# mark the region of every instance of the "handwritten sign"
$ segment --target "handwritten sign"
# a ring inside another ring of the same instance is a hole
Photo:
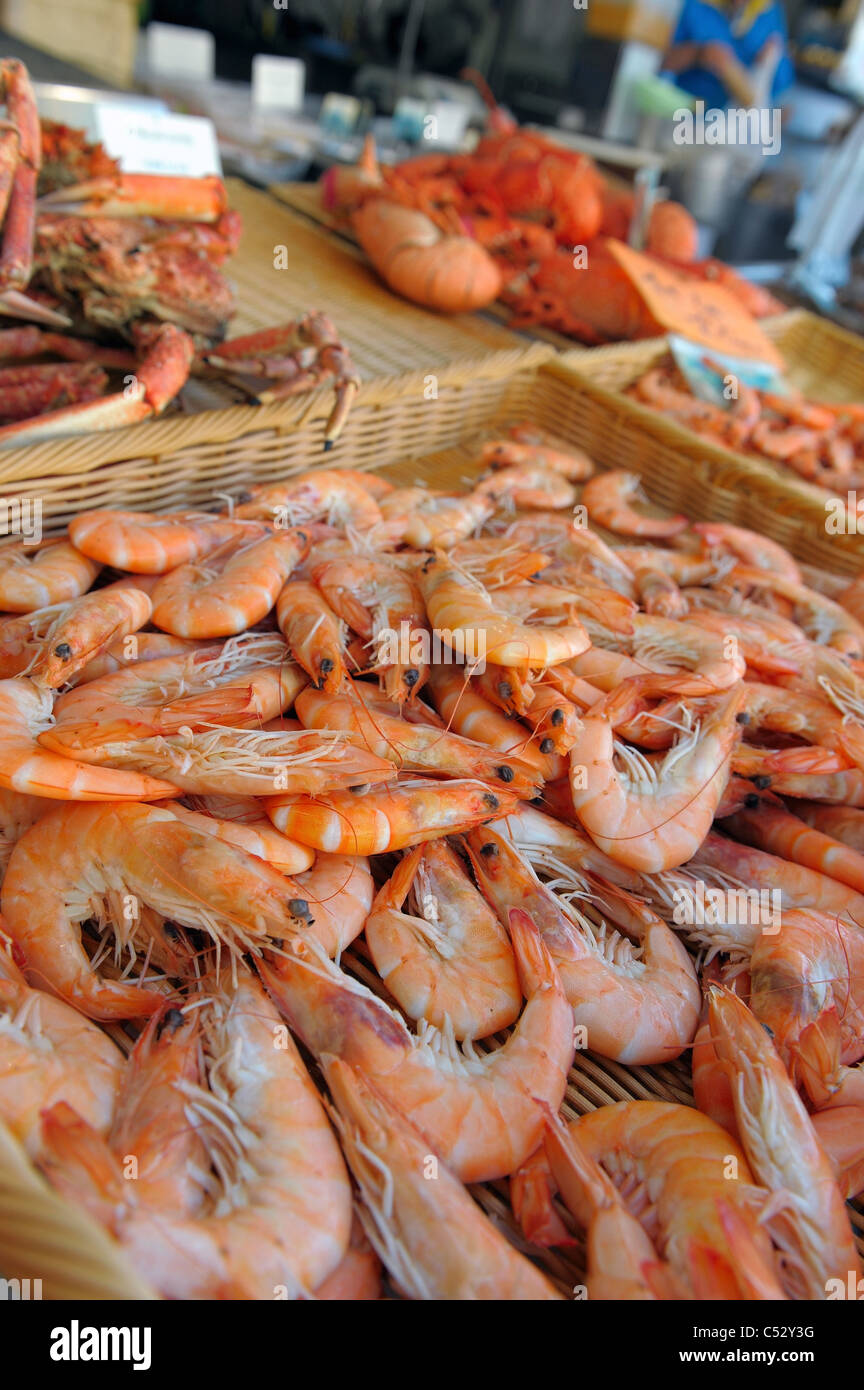
[[[782,368],[784,361],[773,344],[755,320],[739,305],[731,294],[718,285],[697,281],[611,238],[609,249],[633,283],[653,316],[664,329],[715,350],[724,351],[738,357],[764,361]]]
[[[118,104],[99,103],[95,109],[96,136],[104,145],[108,153],[120,161],[123,172],[193,177],[201,177],[211,174],[221,175],[221,165],[213,123],[207,118],[148,111]]]

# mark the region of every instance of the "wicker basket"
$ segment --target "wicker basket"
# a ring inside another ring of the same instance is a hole
[[[511,360],[507,371],[499,360],[486,361],[470,375],[456,369],[441,373],[437,400],[425,397],[421,373],[364,387],[345,436],[328,460],[343,466],[380,469],[396,485],[423,479],[439,487],[454,486],[477,472],[479,442],[519,419],[528,419],[565,441],[593,449],[602,463],[621,463],[615,439],[594,427],[586,413],[586,394],[567,365],[549,359],[548,351],[538,344]],[[42,1278],[45,1298],[150,1297],[150,1291],[103,1232],[47,1188],[0,1123],[0,1273],[7,1278]],[[57,479],[55,519],[100,502],[153,508],[204,503],[220,490],[252,478],[272,478],[322,457],[312,450],[312,434],[299,421],[295,432],[262,431],[165,455]],[[692,1104],[688,1057],[658,1067],[626,1067],[586,1053],[578,1053],[570,1074],[562,1112],[568,1119],[622,1099],[656,1099]],[[654,450],[640,461],[650,499],[704,518],[714,515],[719,504],[710,484],[698,480],[671,450]],[[578,1243],[566,1251],[531,1252],[565,1295],[584,1279],[583,1251]],[[472,1187],[473,1195],[515,1245],[524,1248],[508,1202],[506,1181]],[[361,954],[354,950],[345,958],[359,978],[374,983]],[[864,1216],[855,1208],[850,1211],[863,1250]]]
[[[827,533],[827,491],[801,480],[789,468],[714,444],[680,424],[621,393],[667,351],[665,338],[562,355],[560,365],[578,389],[583,444],[596,450],[607,464],[643,473],[654,484],[657,501],[676,510],[708,513],[715,519],[751,527],[773,537],[801,559],[839,573],[854,573],[864,567],[864,535]],[[864,403],[864,339],[804,310],[793,310],[763,324],[786,361],[788,379],[812,400]]]

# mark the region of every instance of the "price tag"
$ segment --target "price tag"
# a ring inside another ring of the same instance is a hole
[[[784,361],[773,344],[755,320],[740,307],[732,295],[717,285],[696,281],[611,238],[609,248],[644,300],[650,312],[667,332],[674,333],[712,349],[725,352],[737,357],[758,360],[782,367]]]
[[[146,111],[127,106],[99,103],[95,109],[96,138],[103,143],[109,155],[119,160],[123,172],[198,177],[213,174],[221,175],[221,165],[213,122],[206,118]]]
[[[741,358],[717,350],[706,351],[705,347],[675,334],[669,334],[669,347],[693,394],[700,398],[723,408],[729,407],[736,396],[728,394],[729,387],[736,379],[751,387],[778,395],[788,395],[790,389],[782,374],[776,366],[767,362]]]
[[[284,110],[299,110],[303,104],[305,85],[305,64],[299,59],[277,57],[258,54],[252,60],[252,99],[255,106],[277,108]]]
[[[182,77],[196,81],[209,81],[213,78],[215,62],[215,40],[212,34],[203,30],[176,25],[155,22],[148,25],[146,31],[147,53],[147,66],[152,73],[164,76]]]

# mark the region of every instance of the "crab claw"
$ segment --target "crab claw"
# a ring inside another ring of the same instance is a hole
[[[57,213],[87,217],[131,218],[146,217],[169,220],[214,223],[227,211],[227,194],[221,179],[215,176],[195,178],[139,174],[120,174],[90,180],[76,185],[55,190],[39,200],[39,207]]]
[[[173,324],[162,324],[148,340],[148,348],[134,375],[129,378],[123,392],[94,401],[75,405],[0,429],[0,447],[15,447],[61,436],[102,431],[134,424],[162,412],[187,381],[194,353],[194,344],[191,337]]]
[[[69,328],[73,321],[66,315],[16,290],[7,290],[0,295],[0,314],[56,328]]]

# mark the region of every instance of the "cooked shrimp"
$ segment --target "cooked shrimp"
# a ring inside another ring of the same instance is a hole
[[[64,684],[96,657],[118,640],[136,632],[151,619],[152,607],[150,597],[139,588],[110,586],[61,605],[30,615],[30,620],[42,616],[42,620],[30,640],[30,659],[19,670],[38,685],[54,689]]]
[[[774,799],[761,796],[754,807],[745,807],[725,820],[723,828],[739,840],[782,858],[815,870],[855,889],[857,893],[864,895],[864,855],[822,831],[813,828]]]
[[[0,547],[0,609],[18,613],[26,613],[79,597],[88,590],[99,573],[101,566],[83,556],[68,542],[60,541],[42,546],[36,550],[21,543]]]
[[[573,620],[565,591],[553,590],[544,601],[540,594],[536,595],[537,610],[545,613],[547,624],[541,627],[508,616],[510,607],[519,608],[526,617],[531,610],[531,599],[520,592],[528,586],[497,590],[493,597],[483,586],[460,571],[443,554],[420,569],[418,579],[430,620],[438,636],[464,661],[487,656],[502,666],[544,668],[577,655],[591,644],[582,624]],[[564,620],[561,626],[547,625],[553,611],[558,621]]]
[[[473,687],[487,700],[510,716],[525,716],[534,695],[533,682],[525,677],[531,673],[523,673],[513,668],[502,667],[491,663],[486,663],[483,669],[471,677]]]
[[[864,855],[864,811],[854,807],[825,805],[815,801],[796,801],[793,812],[814,829],[841,842],[859,853]]]
[[[281,834],[264,815],[257,800],[253,798],[238,798],[232,803],[230,798],[214,796],[199,798],[205,806],[205,811],[191,809],[176,801],[164,802],[163,808],[171,811],[175,817],[193,828],[212,835],[266,861],[285,875],[296,875],[311,867],[315,857],[313,851]],[[228,803],[229,807],[245,800],[257,814],[247,814],[243,821],[227,815],[219,815],[219,803]]]
[[[705,870],[715,870],[734,879],[737,886],[746,885],[754,889],[780,890],[784,907],[807,908],[822,913],[841,916],[848,921],[864,923],[864,896],[854,891],[821,873],[737,842],[712,831],[705,837],[687,868],[694,874],[700,874]]]
[[[69,524],[69,537],[76,550],[95,561],[134,573],[147,574],[164,574],[178,566],[199,560],[227,539],[237,528],[223,519],[204,513],[179,513],[160,516],[145,512],[107,510],[84,511]]]
[[[847,1200],[856,1197],[864,1188],[864,1106],[844,1106],[833,1109],[820,1111],[810,1116],[819,1141],[830,1161],[842,1196]]]
[[[402,771],[422,774],[443,773],[503,784],[518,795],[532,796],[539,785],[538,772],[517,756],[505,760],[487,747],[444,729],[418,723],[410,723],[368,702],[363,686],[346,686],[342,694],[333,697],[309,687],[297,697],[296,711],[303,724],[310,729],[341,731],[355,745],[392,762]]]
[[[570,785],[574,809],[579,819],[597,845],[611,857],[641,871],[654,872],[685,864],[700,846],[708,832],[729,777],[729,758],[740,731],[737,718],[745,699],[740,685],[721,697],[701,724],[695,723],[678,739],[657,767],[640,751],[616,740],[605,702],[584,714],[581,733],[571,751]]]
[[[290,707],[306,678],[287,658],[287,649],[280,635],[251,632],[179,657],[171,656],[134,664],[114,674],[95,679],[59,697],[54,706],[55,725],[44,733],[42,745],[74,757],[98,744],[174,733],[185,727],[199,729],[212,725],[259,725]]]
[[[644,497],[639,475],[615,470],[598,474],[587,482],[582,492],[581,501],[592,521],[619,535],[658,539],[668,539],[678,534],[689,525],[687,518],[680,516],[665,518],[650,517],[636,512],[630,502]]]
[[[385,521],[379,529],[382,536],[392,544],[407,544],[419,550],[438,548],[449,549],[469,537],[487,521],[494,510],[494,501],[478,491],[456,497],[431,493],[422,488],[392,492],[380,505]]]
[[[212,1169],[212,1194],[204,1207],[190,1215],[164,1214],[157,1203],[122,1176],[122,1155],[62,1108],[47,1117],[53,1154],[44,1165],[55,1187],[105,1221],[131,1260],[167,1298],[273,1299],[307,1297],[338,1267],[348,1247],[352,1210],[351,1189],[341,1154],[316,1090],[291,1039],[256,979],[242,968],[235,981],[222,976],[201,1012],[208,1071],[206,1086],[177,1088],[181,1094],[166,1116],[164,1143],[169,1143],[179,1113],[189,1113],[207,1145]]]
[[[248,629],[268,614],[290,574],[308,549],[308,539],[303,532],[283,530],[260,539],[231,539],[207,556],[206,563],[181,564],[154,587],[152,620],[155,626],[179,636],[202,638],[230,636]]]
[[[41,1111],[64,1099],[100,1132],[106,1132],[111,1122],[125,1066],[125,1058],[106,1033],[64,1001],[28,985],[8,953],[8,941],[0,929],[0,1117],[34,1159],[41,1148]]]
[[[577,1024],[585,1028],[591,1050],[625,1063],[640,1064],[672,1060],[690,1044],[697,1025],[700,996],[695,972],[686,950],[666,924],[649,912],[637,947],[601,920],[599,927],[580,908],[598,891],[549,852],[544,864],[545,871],[556,874],[550,885],[542,884],[526,859],[491,826],[471,832],[466,842],[478,883],[503,922],[513,907],[523,908],[537,925],[558,971]],[[562,898],[553,891],[560,886]]]
[[[73,687],[115,673],[139,662],[146,662],[169,656],[187,655],[200,649],[208,644],[191,639],[179,638],[167,633],[139,631],[110,644],[99,656],[95,657],[65,683]]]
[[[546,1278],[500,1234],[445,1165],[436,1165],[435,1183],[427,1181],[428,1140],[378,1086],[371,1083],[360,1070],[333,1056],[324,1062],[325,1077],[339,1112],[333,1116],[345,1154],[363,1197],[362,1216],[370,1238],[403,1296],[417,1300],[544,1300],[560,1297]]]
[[[552,745],[544,751],[531,738],[529,730],[517,722],[505,716],[466,679],[460,666],[432,666],[430,671],[429,690],[439,713],[446,722],[446,727],[463,737],[497,750],[509,758],[514,758],[533,767],[541,780],[550,779],[560,772],[564,760],[556,759]]]
[[[761,1023],[768,1027],[778,1051],[794,1081],[804,1086],[815,1104],[824,1104],[834,1090],[839,1089],[839,1071],[864,1057],[861,1037],[864,1026],[864,936],[859,927],[850,927],[837,919],[811,912],[786,909],[783,914],[781,931],[773,936],[763,936],[756,942],[751,960],[751,1008]]]
[[[364,856],[318,852],[308,871],[298,873],[291,881],[290,910],[303,927],[304,933],[314,937],[330,958],[338,958],[341,953],[363,930],[372,906],[375,890],[368,861]]]
[[[769,1196],[758,1189],[742,1149],[719,1125],[689,1106],[649,1101],[627,1101],[603,1106],[572,1122],[565,1133],[547,1124],[545,1147],[513,1180],[514,1199],[530,1232],[533,1224],[543,1225],[546,1208],[551,1204],[553,1179],[576,1216],[584,1220],[586,1178],[604,1186],[588,1206],[614,1210],[615,1198],[639,1221],[654,1257],[648,1268],[632,1260],[645,1252],[625,1226],[629,1249],[615,1250],[621,1219],[607,1232],[593,1230],[593,1271],[602,1278],[601,1288],[618,1296],[646,1297],[645,1284],[664,1298],[782,1299],[770,1240],[758,1220],[758,1203]]]
[[[300,580],[291,580],[282,589],[277,599],[276,608],[277,623],[284,636],[294,658],[307,673],[317,688],[336,694],[347,676],[344,656],[345,634],[340,620],[314,584]]]
[[[420,1035],[411,1035],[402,1018],[363,986],[345,976],[323,957],[295,938],[277,973],[264,964],[260,967],[265,983],[294,1031],[317,1056],[336,1055],[363,1074],[392,1103],[408,1114],[441,1158],[463,1182],[482,1181],[509,1174],[536,1147],[543,1124],[537,1101],[546,1100],[555,1110],[561,1103],[573,1054],[572,1014],[549,956],[527,914],[514,909],[508,925],[526,1006],[505,1044],[483,1055],[447,1044],[447,1036],[428,1026]]]
[[[381,1299],[381,1263],[366,1235],[355,1208],[355,1214],[352,1223],[349,1247],[336,1269],[315,1289],[314,1296],[317,1301],[373,1301]]]
[[[364,787],[394,778],[397,772],[391,763],[351,744],[341,732],[294,730],[281,724],[279,728],[252,729],[217,726],[194,732],[187,726],[175,734],[136,738],[127,734],[76,750],[84,761],[165,778],[175,795],[177,790],[197,795],[220,794],[269,796],[282,791],[312,794],[359,785]]]
[[[527,710],[527,719],[533,730],[533,736],[543,743],[547,738],[551,740],[555,753],[566,756],[577,740],[579,733],[579,711],[551,684],[542,683],[534,686],[531,700]]]
[[[510,792],[492,790],[482,782],[458,779],[445,781],[407,778],[392,786],[331,793],[315,797],[293,795],[269,797],[264,807],[277,828],[300,842],[330,853],[369,855],[412,846],[425,840],[471,828],[477,824],[511,811],[517,799]]]
[[[318,520],[344,528],[349,526],[358,531],[365,530],[381,521],[381,511],[365,480],[359,482],[356,470],[318,469],[296,475],[280,483],[252,488],[249,493],[249,500],[234,509],[233,516],[243,519],[260,519],[273,522],[281,526],[295,526]]]
[[[749,529],[718,522],[693,523],[691,529],[711,551],[718,550],[733,556],[743,564],[780,575],[794,584],[801,584],[801,573],[798,564],[785,548],[769,538]]]
[[[36,740],[53,725],[51,692],[39,689],[26,677],[0,681],[0,787],[29,796],[71,801],[137,801],[163,798],[177,793],[174,784],[145,775],[92,766],[40,747]]]
[[[477,579],[489,589],[518,583],[535,577],[552,564],[550,557],[537,550],[527,550],[515,544],[509,545],[497,537],[485,536],[463,541],[450,548],[450,559]],[[424,563],[428,556],[418,557],[419,563]]]
[[[559,473],[570,481],[581,482],[591,477],[596,467],[588,454],[578,448],[562,452],[543,445],[506,439],[488,441],[481,449],[481,460],[484,467],[503,468],[521,467],[527,465]]]
[[[580,527],[570,518],[554,511],[517,519],[506,528],[505,536],[508,541],[540,550],[548,550],[556,564],[563,565],[594,578],[623,595],[632,598],[634,592],[632,575],[627,565],[609,545],[587,527]]]
[[[811,744],[841,753],[858,767],[864,769],[864,725],[850,713],[844,713],[827,699],[819,698],[801,691],[749,681],[745,683],[746,699],[743,711],[749,716],[747,723],[748,730],[797,735]]]
[[[778,574],[746,566],[737,566],[730,576],[730,580],[758,590],[762,588],[793,603],[793,618],[813,641],[838,650],[847,656],[860,661],[864,655],[864,628],[847,609],[827,596]]]
[[[410,1018],[427,1022],[439,1029],[451,1028],[456,1040],[484,1038],[514,1023],[521,1010],[521,995],[512,948],[506,932],[466,874],[457,855],[442,839],[419,845],[405,856],[395,872],[379,891],[366,922],[365,935],[375,967],[392,995]],[[402,910],[409,895],[414,912]]]
[[[170,923],[200,929],[235,956],[244,950],[259,951],[268,934],[280,937],[297,928],[298,922],[285,903],[285,878],[266,863],[184,823],[167,810],[147,805],[99,805],[56,808],[43,817],[15,845],[3,886],[2,903],[9,934],[24,953],[29,974],[92,1017],[105,1019],[147,1016],[159,1007],[164,996],[139,984],[102,979],[80,944],[80,924],[91,918],[113,925],[119,951],[133,962],[144,907],[151,908]]]
[[[511,507],[542,510],[548,508],[554,509],[573,508],[577,495],[576,490],[563,474],[530,462],[517,465],[506,466],[480,480],[476,486],[475,493],[500,505],[504,504]]]
[[[731,1080],[737,1122],[747,1157],[758,1179],[770,1192],[783,1192],[785,1201],[766,1224],[783,1255],[783,1282],[793,1297],[824,1299],[827,1279],[839,1276],[845,1283],[848,1270],[860,1274],[860,1263],[845,1208],[828,1161],[805,1110],[766,1031],[736,995],[712,985],[709,995],[709,1016],[712,1040]]]
[[[7,866],[9,857],[15,844],[21,836],[49,806],[50,802],[45,798],[15,791],[0,786],[0,882]]]
[[[355,557],[325,563],[313,569],[312,577],[331,607],[371,648],[376,669],[380,670],[382,688],[389,698],[399,704],[411,699],[425,682],[428,671],[428,655],[424,650],[428,642],[424,605],[417,585],[411,577],[388,563],[369,558]]]
[[[692,679],[681,675],[675,680],[678,694],[696,696],[724,691],[732,686],[744,676],[746,665],[735,641],[714,632],[708,632],[696,622],[673,621],[656,616],[638,614],[633,619],[633,638],[626,643],[634,660],[645,670],[661,673],[686,670],[692,671]]]

